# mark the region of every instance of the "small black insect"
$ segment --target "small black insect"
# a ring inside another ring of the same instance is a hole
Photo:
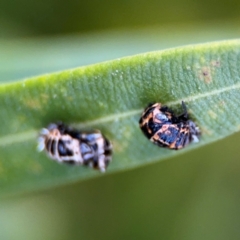
[[[166,106],[162,106],[161,103],[156,103],[150,104],[144,111],[139,121],[140,127],[146,137],[159,146],[177,150],[185,147],[191,142],[198,142],[199,140],[198,138],[200,134],[200,130],[193,121],[189,120],[187,109],[185,104],[182,100],[183,113],[176,117],[172,110]]]
[[[62,123],[51,123],[48,127],[41,130],[39,139],[38,150],[41,151],[45,149],[49,157],[60,162],[72,164],[86,165],[94,168],[104,172],[106,168],[111,160],[112,152],[112,146],[110,142],[102,135],[100,131],[95,130],[88,132],[82,132],[71,128]]]

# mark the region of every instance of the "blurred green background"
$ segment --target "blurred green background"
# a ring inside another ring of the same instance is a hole
[[[240,239],[240,186],[240,173],[239,149],[240,133],[229,138],[168,160],[126,172],[115,174],[106,174],[94,179],[39,192],[29,193],[2,199],[0,207],[0,239],[64,239],[164,239],[203,240]],[[197,1],[183,0],[177,1],[137,0],[67,1],[45,0],[38,1],[20,0],[0,0],[0,82],[9,82],[39,74],[90,64],[143,52],[163,49],[188,44],[236,38],[240,37],[240,1],[219,0]]]

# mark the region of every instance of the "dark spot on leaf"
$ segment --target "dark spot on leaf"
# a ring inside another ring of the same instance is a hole
[[[217,118],[217,114],[211,110],[208,111],[209,116],[213,119],[216,119]]]
[[[212,82],[211,70],[210,67],[208,67],[204,66],[206,67],[202,67],[199,74],[200,79],[204,81],[204,82],[208,84]]]
[[[215,67],[220,67],[220,61],[218,60],[213,60],[212,62],[211,60],[211,65]]]

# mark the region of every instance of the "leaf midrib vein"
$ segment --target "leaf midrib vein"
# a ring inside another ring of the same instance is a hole
[[[81,128],[92,126],[108,122],[115,121],[119,119],[125,118],[139,114],[144,110],[142,109],[134,109],[136,110],[132,110],[122,113],[117,113],[106,116],[101,118],[86,122],[82,123],[73,123],[74,126]],[[27,141],[31,139],[37,138],[38,132],[40,130],[33,129],[31,130],[20,133],[14,134],[12,134],[0,137],[0,146],[4,146],[16,143]],[[172,101],[164,103],[166,105],[170,105],[168,106],[175,105],[181,103],[181,101],[190,102],[194,101],[195,100],[207,97],[219,94],[223,92],[234,90],[240,88],[240,83],[238,83],[231,86],[228,86],[220,89],[209,91],[211,92],[202,93],[190,96],[176,101]]]

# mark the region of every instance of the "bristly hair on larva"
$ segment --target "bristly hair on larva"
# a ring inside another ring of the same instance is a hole
[[[58,162],[71,164],[88,166],[101,171],[101,172],[105,172],[108,165],[112,159],[112,145],[108,139],[98,130],[84,131],[80,131],[72,128],[60,122],[56,123],[52,123],[46,128],[41,129],[38,140],[38,150],[40,151],[45,150],[48,156],[52,159]]]

